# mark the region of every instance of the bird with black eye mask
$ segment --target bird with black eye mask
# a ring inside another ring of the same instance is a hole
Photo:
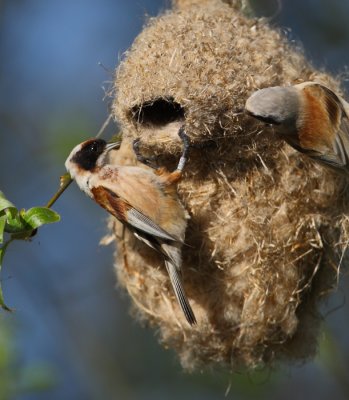
[[[134,233],[136,237],[158,252],[162,254],[164,261],[175,295],[188,323],[192,325],[196,324],[196,319],[184,289],[181,276],[182,260],[181,249],[184,241],[187,224],[187,213],[178,198],[176,189],[177,183],[181,178],[183,169],[187,158],[189,143],[183,127],[178,131],[184,147],[177,169],[171,173],[164,168],[154,169],[133,166],[115,165],[105,164],[105,158],[109,151],[120,147],[121,141],[109,144],[101,139],[90,139],[76,146],[70,154],[65,163],[66,168],[79,187],[83,191],[97,203],[115,217]]]

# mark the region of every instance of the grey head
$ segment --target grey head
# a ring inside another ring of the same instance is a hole
[[[298,90],[294,86],[285,87],[277,86],[259,90],[252,94],[247,100],[245,106],[246,113],[263,122],[277,126],[278,130],[289,133],[296,130],[297,118],[298,118],[300,105]]]

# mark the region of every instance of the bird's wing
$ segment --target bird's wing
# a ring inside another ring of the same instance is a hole
[[[173,242],[174,241],[178,242],[178,239],[168,233],[148,217],[133,207],[126,201],[119,197],[111,190],[102,186],[98,186],[91,190],[97,203],[119,220],[139,232],[139,236],[142,236],[142,232],[150,236],[154,236],[160,239]]]
[[[301,151],[311,158],[320,162],[327,165],[328,167],[336,169],[338,171],[342,170],[343,173],[349,166],[349,160],[348,155],[349,147],[345,146],[341,132],[336,135],[333,145],[333,151],[329,151],[325,153],[316,151],[311,149],[302,149]]]
[[[336,133],[333,144],[333,151],[325,153],[322,153],[311,150],[303,151],[309,156],[316,160],[320,161],[326,164],[330,167],[341,170],[344,172],[349,169],[349,121],[348,117],[344,115],[338,130]]]
[[[344,171],[346,166],[341,160],[335,153],[330,153],[324,154],[316,152],[308,152],[304,151],[305,155],[306,154],[313,159],[327,165],[328,167],[333,168],[337,170],[343,170],[344,173]]]
[[[339,128],[335,138],[334,149],[335,153],[339,158],[343,166],[349,167],[349,120],[347,115],[343,114]]]
[[[349,117],[344,107],[342,99],[334,92],[330,89],[323,85],[315,84],[321,88],[324,98],[324,103],[326,107],[326,111],[329,120],[336,131],[335,134],[333,144],[333,150],[326,153],[319,153],[315,151],[313,154],[307,154],[310,156],[321,161],[331,167],[338,169],[347,169],[349,166]]]
[[[329,154],[328,160],[329,164],[334,164],[335,167],[344,168],[349,168],[349,117],[345,110],[341,101],[334,93],[330,91],[337,99],[336,104],[338,109],[339,117],[339,121],[337,132],[335,132],[335,136],[333,144],[333,149],[334,153],[332,157]],[[332,122],[335,124],[335,121]]]

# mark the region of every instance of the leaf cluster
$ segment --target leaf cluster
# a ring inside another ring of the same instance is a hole
[[[4,255],[10,243],[15,240],[28,240],[36,234],[38,228],[46,224],[57,222],[60,220],[60,216],[54,211],[47,207],[34,207],[27,210],[23,209],[17,209],[13,203],[6,198],[4,194],[0,190],[0,272],[2,267]],[[0,284],[0,306],[7,311],[11,311],[11,309],[5,304],[2,289]]]

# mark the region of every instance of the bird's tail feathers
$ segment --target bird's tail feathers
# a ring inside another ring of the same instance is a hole
[[[173,289],[179,304],[187,320],[190,325],[194,325],[197,323],[196,318],[192,309],[190,305],[187,297],[184,290],[179,272],[178,268],[169,260],[165,260],[166,269],[167,269]]]

